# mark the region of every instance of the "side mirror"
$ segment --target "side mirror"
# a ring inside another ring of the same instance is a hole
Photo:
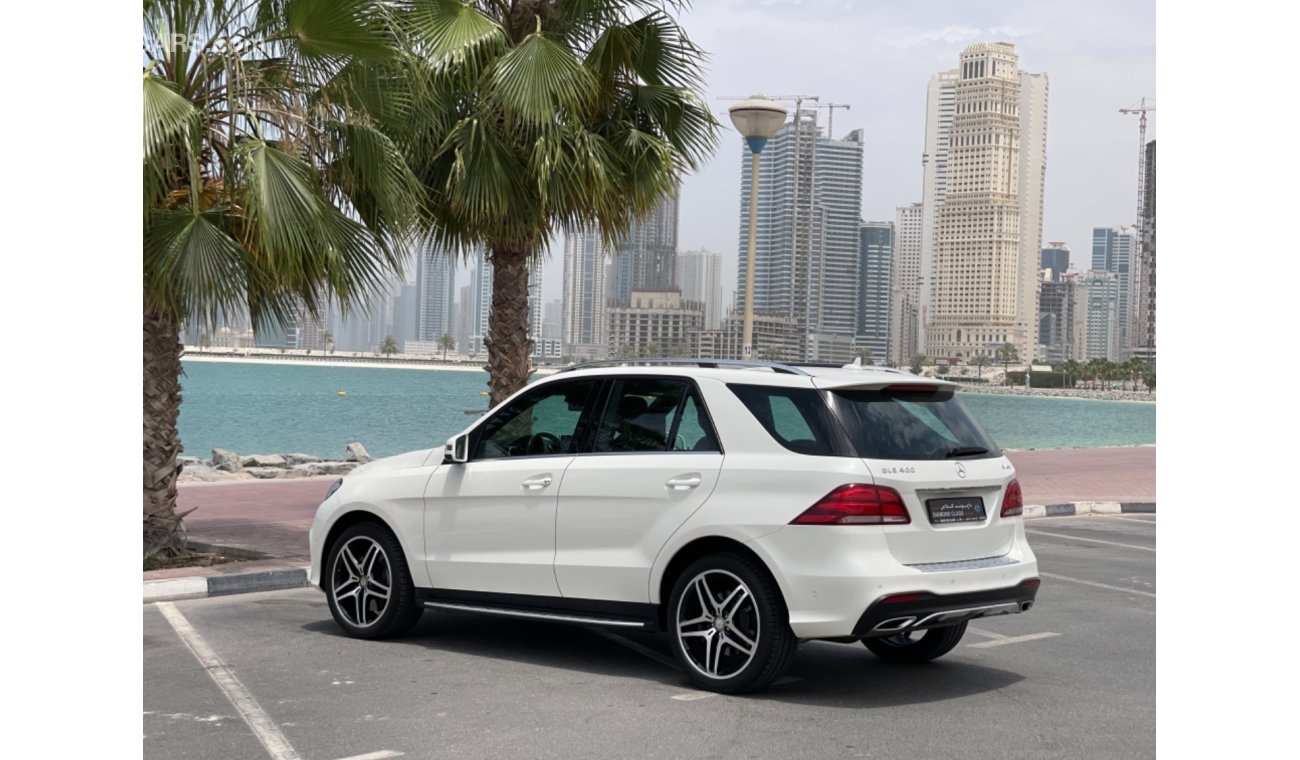
[[[469,436],[465,434],[454,437],[448,441],[445,451],[444,463],[449,463],[460,464],[469,461]]]

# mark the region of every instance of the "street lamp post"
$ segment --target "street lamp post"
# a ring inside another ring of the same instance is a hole
[[[749,226],[743,333],[742,358],[749,360],[754,358],[753,343],[754,290],[756,260],[757,205],[760,164],[760,154],[768,139],[774,136],[784,124],[787,112],[782,106],[757,94],[730,108],[729,113],[734,126],[746,140],[751,153],[749,212]]]

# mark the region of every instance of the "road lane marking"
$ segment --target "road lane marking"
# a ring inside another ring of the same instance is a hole
[[[1059,636],[1059,633],[1049,632],[1042,632],[1012,637],[1005,637],[995,640],[968,645],[972,648],[987,648],[1030,641],[1052,637]]]
[[[673,659],[640,644],[621,637],[602,629],[593,627],[588,629],[593,632],[657,662],[680,672],[680,668]]]
[[[342,758],[339,760],[384,760],[387,758],[391,758],[403,756],[402,752],[390,750],[382,750],[380,751],[372,752],[359,755],[350,756],[346,758]]]
[[[681,701],[692,701],[720,696],[719,694],[714,692],[709,692],[699,691],[675,695],[670,699]]]
[[[172,602],[157,602],[157,608],[248,725],[273,760],[302,760],[272,720],[219,656],[213,651]]]
[[[1043,531],[1026,529],[1025,532],[1030,534],[1061,538],[1069,540],[1075,540],[1146,551],[1156,553],[1156,549],[1143,546],[1083,537],[1054,533]]]
[[[1006,635],[970,626],[966,629],[971,633],[992,639],[1003,639],[1010,638]]]
[[[1156,525],[1156,521],[1152,518],[1151,520],[1129,517],[1114,515],[1116,516],[1108,516],[1108,519],[1113,519],[1149,525],[1154,526]]]
[[[1157,594],[1149,592],[1091,581],[1073,578],[1039,571],[1039,575],[1043,577],[1086,585],[1092,586],[1100,588],[1145,596],[1155,599]]]

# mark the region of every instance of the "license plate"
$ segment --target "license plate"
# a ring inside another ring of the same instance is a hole
[[[982,497],[976,496],[966,497],[931,499],[926,502],[931,524],[942,524],[969,522],[981,522],[985,520],[986,515]]]

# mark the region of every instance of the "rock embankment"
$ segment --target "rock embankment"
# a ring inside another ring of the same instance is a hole
[[[964,392],[1009,395],[1023,395],[1080,398],[1117,401],[1127,401],[1156,403],[1156,392],[1090,389],[1040,388],[1026,388],[1022,386],[980,385],[978,386],[964,386],[960,389]]]
[[[188,456],[177,457],[182,468],[179,483],[232,481],[266,479],[291,479],[345,474],[372,459],[360,441],[348,444],[343,460],[326,460],[317,456],[299,453],[241,456],[233,451],[213,448],[211,459]]]

